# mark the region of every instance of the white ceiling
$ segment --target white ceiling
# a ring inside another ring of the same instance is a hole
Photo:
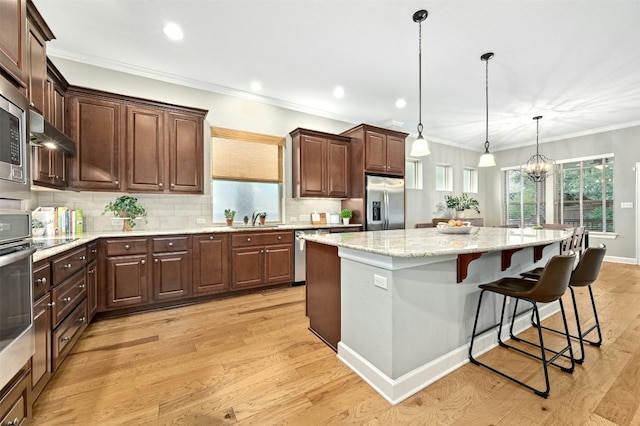
[[[35,5],[58,38],[47,45],[50,56],[73,60],[212,91],[240,96],[340,120],[397,128],[415,135],[418,118],[418,24],[412,21],[413,12],[426,8],[430,14],[422,26],[422,62],[423,66],[422,121],[427,139],[482,152],[485,139],[485,64],[479,57],[490,50],[496,54],[489,64],[489,139],[493,150],[535,144],[536,128],[532,117],[540,114],[540,142],[640,124],[640,0],[426,0],[95,0],[34,0]],[[183,27],[184,40],[177,42],[165,38],[161,29],[169,21]],[[339,84],[347,92],[343,99],[333,99],[332,89]],[[250,83],[257,79],[264,86],[259,95],[251,92]],[[405,98],[408,104],[403,110],[395,107],[396,98]]]

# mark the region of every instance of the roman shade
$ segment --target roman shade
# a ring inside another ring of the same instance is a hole
[[[217,127],[211,127],[211,173],[212,179],[223,179],[245,181],[268,182],[283,182],[283,149],[286,141],[284,137],[280,137]]]

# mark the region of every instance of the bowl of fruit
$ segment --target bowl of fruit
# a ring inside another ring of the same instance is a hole
[[[436,228],[440,233],[445,234],[466,234],[470,233],[473,227],[469,222],[465,222],[458,220],[451,219],[447,222],[439,222]]]

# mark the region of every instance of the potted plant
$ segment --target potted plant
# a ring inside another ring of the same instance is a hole
[[[260,212],[262,213],[258,213],[259,219],[259,223],[262,225],[264,225],[266,220],[267,214],[266,212]]]
[[[344,225],[348,225],[351,218],[352,218],[353,214],[351,210],[344,208],[346,209],[342,209],[340,213],[340,216]]]
[[[126,218],[123,222],[123,231],[131,231],[136,225],[135,218],[144,218],[146,224],[147,222],[147,212],[137,198],[127,195],[123,195],[106,205],[102,214],[104,215],[108,212],[113,212],[113,215],[119,217]]]
[[[479,202],[475,199],[471,197],[466,193],[462,193],[462,195],[458,196],[454,196],[446,195],[445,200],[447,207],[456,211],[456,218],[464,218],[464,210],[473,210],[480,214],[479,206]]]
[[[245,215],[243,218],[243,222],[246,226],[249,222],[249,218],[248,215]]]
[[[42,221],[38,220],[40,219],[32,218],[31,226],[32,228],[32,235],[35,237],[39,237],[44,235],[45,231],[45,225]]]
[[[225,209],[224,212],[224,214],[226,221],[227,226],[231,226],[233,222],[235,215],[236,215],[236,211],[231,209]]]

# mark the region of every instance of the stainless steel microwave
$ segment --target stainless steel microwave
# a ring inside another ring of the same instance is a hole
[[[0,77],[0,197],[14,199],[29,199],[30,193],[29,158],[27,132],[28,101],[25,96],[6,80]]]

